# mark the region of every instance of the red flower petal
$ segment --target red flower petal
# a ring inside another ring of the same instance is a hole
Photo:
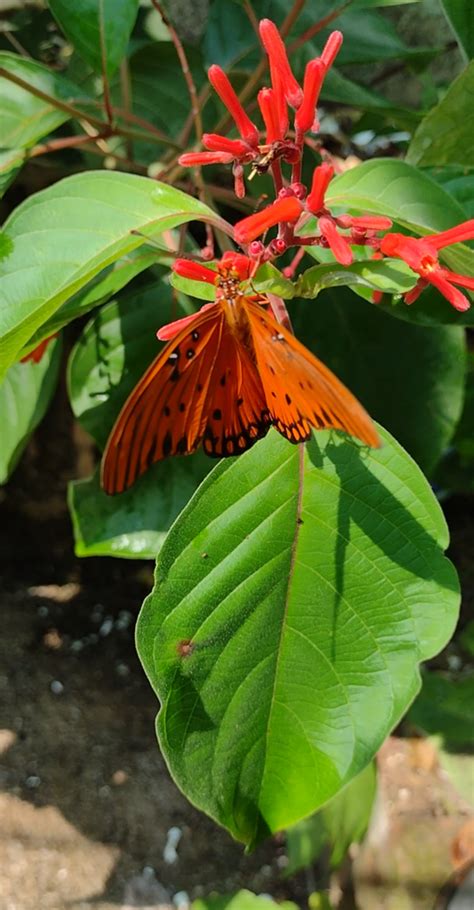
[[[159,340],[166,341],[173,338],[185,327],[193,323],[198,315],[198,312],[174,321],[160,328],[156,334]],[[210,307],[216,305],[213,303],[206,303],[200,310],[204,310]]]
[[[216,134],[212,134],[204,133],[202,138],[203,146],[211,151],[228,153],[233,155],[234,158],[242,158],[253,154],[253,150],[243,140],[232,139]]]
[[[339,31],[334,31],[329,36],[321,55],[321,58],[327,70],[332,65],[338,53],[343,42],[343,34]]]
[[[278,114],[278,109],[276,96],[274,90],[269,88],[264,88],[259,91],[257,98],[260,109],[266,130],[266,143],[270,145],[275,142],[283,139],[280,128],[280,122]]]
[[[322,210],[324,206],[324,198],[329,184],[334,174],[334,169],[332,165],[324,162],[315,169],[313,174],[311,190],[307,198],[307,207],[312,213],[316,214]]]
[[[290,105],[294,108],[298,108],[302,102],[303,98],[303,93],[291,70],[286,51],[285,46],[276,26],[270,19],[262,19],[259,25],[260,36],[264,47],[268,55],[271,64],[280,75],[282,82],[282,86],[285,97]]]
[[[251,259],[244,255],[233,251],[225,251],[220,262],[227,267],[230,267],[236,270],[241,281],[245,280],[249,278],[254,264]]]
[[[353,254],[347,239],[338,233],[337,229],[332,219],[326,216],[321,216],[318,222],[319,229],[322,235],[326,240],[334,256],[339,263],[345,265],[350,265],[353,260]]]
[[[364,230],[372,230],[376,231],[383,230],[388,230],[392,225],[392,221],[388,217],[382,216],[357,216],[343,215],[338,217],[338,223],[341,227],[348,228],[358,228]]]
[[[55,333],[43,340],[31,351],[22,358],[21,358],[20,362],[23,363],[30,361],[35,363],[39,363],[43,357],[46,350],[53,338],[57,337],[57,333]]]
[[[258,129],[252,122],[244,110],[228,78],[222,69],[216,65],[212,65],[208,71],[208,76],[211,83],[223,103],[231,115],[243,140],[253,147],[258,146],[259,136]]]
[[[295,127],[299,133],[304,133],[311,129],[314,123],[316,106],[326,71],[324,64],[321,59],[317,58],[308,62],[305,71],[303,89],[303,100],[295,115]]]
[[[234,155],[230,153],[218,151],[214,152],[208,151],[203,152],[191,153],[185,153],[180,156],[178,160],[179,164],[185,167],[189,167],[216,164],[230,164],[234,159]]]
[[[455,309],[462,312],[468,310],[470,307],[470,301],[442,275],[440,271],[436,270],[433,270],[427,280],[437,288],[440,292],[451,304]]]
[[[181,277],[192,280],[205,282],[211,284],[215,284],[217,273],[213,270],[196,261],[182,258],[177,258],[174,262],[172,268],[175,273]]]
[[[429,235],[421,239],[429,241],[432,246],[438,250],[448,245],[467,240],[474,239],[474,219],[471,219],[441,233]]]
[[[255,239],[262,234],[269,228],[281,222],[293,222],[297,221],[302,211],[302,207],[299,201],[295,196],[279,199],[274,203],[261,211],[247,217],[237,223],[234,228],[234,237],[237,243],[243,245]]]

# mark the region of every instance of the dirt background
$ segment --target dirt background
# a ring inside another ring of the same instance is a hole
[[[341,873],[329,880],[324,868],[317,865],[287,880],[284,876],[286,858],[283,835],[268,841],[250,856],[222,830],[188,804],[172,782],[155,742],[154,723],[157,705],[137,659],[132,633],[139,608],[152,583],[152,564],[103,559],[76,560],[65,496],[68,480],[88,472],[92,452],[68,415],[63,388],[23,457],[8,487],[0,490],[0,584],[2,632],[0,646],[0,910],[125,910],[175,905],[214,891],[226,893],[243,887],[306,904],[310,892],[327,886],[335,903],[346,910],[434,910],[437,893],[456,868],[474,856],[472,813],[439,765],[435,747],[429,741],[391,737],[379,755],[380,787],[374,817],[364,846],[354,849]],[[464,611],[472,607],[474,522],[472,502],[451,500],[446,507],[453,534],[451,554],[460,571],[465,591]],[[180,837],[175,857],[170,849],[170,829],[177,829]]]

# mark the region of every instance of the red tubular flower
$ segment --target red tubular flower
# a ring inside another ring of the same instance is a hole
[[[249,278],[254,264],[248,256],[232,251],[225,251],[221,260],[222,265],[232,268],[236,271],[240,280],[243,281]]]
[[[311,190],[307,198],[307,207],[313,214],[317,214],[324,209],[324,198],[329,184],[334,174],[334,170],[333,166],[324,162],[315,169],[313,174]]]
[[[327,70],[333,63],[338,53],[343,42],[343,34],[339,31],[334,31],[329,36],[321,55],[321,58]]]
[[[259,106],[266,129],[266,143],[270,145],[275,142],[282,140],[281,127],[280,120],[278,114],[277,98],[274,90],[269,88],[262,88],[259,92],[257,98]]]
[[[289,124],[287,104],[280,74],[270,62],[270,72],[273,91],[275,92],[276,105],[279,123],[279,131],[282,138],[284,139],[288,131]]]
[[[421,279],[412,291],[405,295],[405,302],[413,303],[427,284],[435,286],[457,311],[464,311],[470,308],[470,302],[454,285],[459,285],[474,291],[474,278],[455,273],[441,266],[438,259],[438,250],[450,244],[469,239],[474,239],[474,218],[447,231],[421,238],[415,238],[396,233],[389,233],[381,240],[380,249],[385,256],[394,256],[403,260],[416,272],[420,275]]]
[[[261,211],[247,217],[236,224],[234,230],[234,237],[237,243],[243,245],[252,241],[262,234],[269,228],[281,222],[288,222],[293,223],[297,221],[302,211],[302,205],[296,197],[292,196],[279,199],[271,205]]]
[[[276,26],[270,19],[262,19],[259,24],[259,30],[262,43],[268,55],[272,70],[275,70],[280,76],[285,97],[290,105],[294,108],[298,108],[302,102],[303,98],[303,93],[291,70],[284,44]]]
[[[232,139],[216,134],[203,133],[202,142],[205,148],[211,151],[228,153],[237,159],[253,155],[253,150],[247,144],[241,140]]]
[[[336,226],[332,218],[327,216],[320,216],[318,223],[319,229],[322,236],[326,241],[334,256],[339,263],[343,265],[350,265],[353,260],[353,256],[351,248],[346,238],[339,234]]]
[[[312,128],[315,120],[315,115],[316,107],[326,70],[324,63],[319,57],[308,62],[305,71],[303,89],[303,100],[295,115],[295,126],[297,133],[302,134],[306,132]]]
[[[179,164],[185,167],[189,167],[216,164],[230,164],[234,159],[234,155],[230,153],[219,151],[214,152],[208,151],[203,152],[191,153],[183,153],[178,159]]]
[[[208,71],[208,76],[211,83],[223,103],[231,115],[243,140],[253,147],[258,146],[259,136],[258,129],[252,122],[244,110],[229,80],[223,70],[217,65],[212,65]]]
[[[175,273],[181,277],[192,280],[205,282],[211,284],[215,284],[217,272],[195,261],[182,258],[177,258],[174,262],[172,268]]]
[[[337,217],[337,222],[341,227],[348,228],[355,228],[364,231],[368,230],[375,231],[388,230],[392,225],[392,220],[384,216],[359,216],[343,215]]]

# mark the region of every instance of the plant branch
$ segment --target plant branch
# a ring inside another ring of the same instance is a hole
[[[180,39],[173,25],[167,16],[159,0],[151,0],[152,4],[159,14],[164,24],[168,29],[176,51],[187,87],[191,102],[191,106],[197,141],[200,141],[203,133],[202,121],[197,92],[184,48]]]
[[[292,53],[302,45],[308,41],[317,34],[338,17],[352,4],[352,0],[347,0],[342,5],[314,24],[305,31],[288,46],[288,53]]]
[[[102,78],[104,109],[107,121],[111,128],[113,125],[113,115],[111,105],[110,86],[107,71],[107,60],[105,40],[102,3],[99,4],[100,11],[99,20],[99,29],[101,56]]]
[[[130,71],[127,58],[125,57],[120,64],[120,78],[121,96],[123,108],[123,112],[127,119],[131,119],[126,115],[129,115],[132,103],[131,88]],[[133,146],[132,141],[129,137],[126,141],[126,149],[128,159],[133,159]]]

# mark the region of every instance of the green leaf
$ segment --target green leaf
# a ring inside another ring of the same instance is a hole
[[[332,287],[347,286],[355,287],[359,286],[394,294],[402,293],[413,287],[418,277],[402,262],[390,259],[379,261],[366,260],[353,263],[351,266],[341,266],[335,262],[327,265],[321,264],[307,270],[299,276],[295,290],[296,296],[314,298],[324,289]]]
[[[154,559],[159,551],[172,524],[191,497],[212,466],[212,462],[201,451],[188,457],[171,459],[154,466],[129,490],[119,496],[111,497],[104,493],[100,486],[98,471],[90,478],[69,483],[68,503],[72,519],[75,544],[75,552],[78,557],[95,556],[109,556],[131,559]]]
[[[442,168],[432,168],[427,171],[430,176],[438,183],[463,207],[466,219],[474,218],[474,168],[466,168],[454,165],[452,166],[448,165]]]
[[[60,101],[68,103],[88,98],[82,89],[60,74],[36,62],[9,52],[2,51],[0,55],[0,148],[16,150],[30,147],[70,118],[69,114],[59,109],[52,104],[9,80],[5,74],[10,73],[34,88]]]
[[[33,348],[38,342],[54,333],[75,319],[85,315],[98,306],[106,302],[134,278],[150,267],[155,266],[159,260],[157,252],[146,252],[141,248],[131,251],[122,259],[105,269],[82,290],[77,293],[54,314],[35,334],[28,345],[28,349]]]
[[[464,0],[441,0],[442,7],[457,39],[462,52],[467,60],[471,59],[474,55],[474,9],[473,4]]]
[[[461,327],[422,327],[391,319],[376,306],[360,301],[350,290],[342,288],[323,291],[314,304],[302,303],[290,312],[297,336],[339,376],[362,402],[372,416],[384,424],[408,450],[427,474],[432,471],[451,438],[462,410],[466,359],[464,333]]]
[[[9,369],[0,386],[0,484],[5,483],[14,469],[34,430],[45,414],[57,383],[61,354],[61,343],[54,339],[48,346],[39,363],[32,362],[16,363]]]
[[[465,220],[465,214],[461,206],[437,183],[408,163],[395,159],[379,158],[364,163],[343,173],[331,181],[326,197],[328,208],[338,208],[342,211],[349,211],[386,215],[406,228],[422,233],[445,230]]]
[[[284,299],[292,299],[295,295],[295,285],[283,275],[282,272],[271,263],[267,262],[262,265],[258,270],[252,282],[252,286],[261,294],[272,293],[279,296]]]
[[[408,722],[427,734],[434,735],[438,734],[442,736],[445,749],[452,751],[461,751],[465,748],[474,748],[474,673],[462,679],[454,680],[435,672],[428,672],[423,675],[423,687],[407,715]]]
[[[44,324],[61,306],[105,268],[143,244],[144,238],[131,232],[138,231],[155,234],[196,218],[207,220],[217,225],[226,227],[225,223],[205,205],[180,191],[150,179],[129,174],[98,171],[78,174],[60,181],[28,199],[17,208],[6,222],[0,236],[0,276],[2,283],[3,298],[0,304],[0,377],[40,326]]]
[[[474,62],[473,60],[453,82],[441,100],[422,120],[414,135],[407,152],[407,160],[411,165],[428,166],[458,165],[467,166],[474,166]]]
[[[108,77],[116,70],[125,54],[131,32],[138,12],[139,0],[76,0],[72,3],[68,0],[49,0],[49,6],[53,15],[66,35],[86,62],[100,73],[104,67]]]
[[[276,910],[297,910],[297,905],[290,901],[274,902],[270,896],[266,895],[257,895],[247,890],[243,889],[234,894],[224,895],[214,895],[197,899],[192,902],[191,906],[191,910]]]
[[[267,437],[241,457],[223,460],[209,475],[171,529],[157,564],[155,588],[144,604],[138,621],[137,642],[140,658],[162,706],[157,720],[161,747],[174,779],[187,797],[240,840],[251,845],[317,810],[364,768],[419,690],[419,662],[436,653],[452,635],[459,602],[455,569],[441,554],[449,538],[442,513],[423,475],[402,449],[383,431],[383,448],[363,454],[359,446],[341,435],[319,432],[306,446],[293,447],[272,430]]]
[[[319,856],[328,842],[331,848],[330,866],[335,867],[341,864],[351,844],[361,842],[369,824],[376,792],[376,766],[372,762],[341,791],[318,813],[290,828],[287,833],[288,866],[285,870],[285,876],[290,876],[300,869],[311,865]]]
[[[358,64],[368,64],[386,60],[420,58],[428,61],[439,53],[440,49],[425,47],[410,48],[400,37],[389,19],[374,10],[351,8],[338,17],[336,27],[341,30],[344,36],[344,42],[338,54],[337,61],[338,66]],[[312,51],[319,52],[334,25],[325,30],[312,41],[308,43]]]

